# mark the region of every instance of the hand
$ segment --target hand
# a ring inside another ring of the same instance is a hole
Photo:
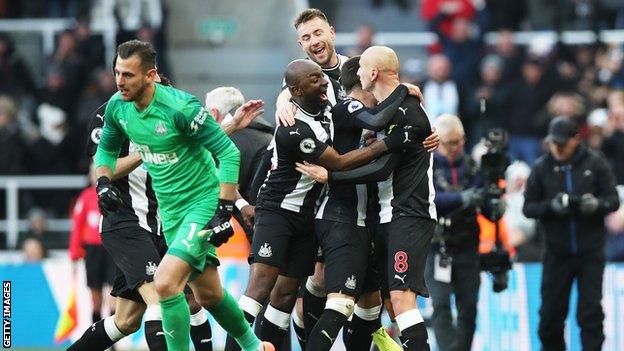
[[[569,195],[565,193],[561,192],[560,191],[550,202],[550,206],[554,213],[561,215],[565,215],[570,213],[569,200]]]
[[[296,170],[305,175],[309,177],[315,181],[319,183],[327,184],[329,175],[327,169],[317,165],[311,164],[306,161],[305,160],[303,164],[296,161]]]
[[[483,196],[482,192],[478,189],[473,187],[467,189],[460,192],[461,200],[462,198],[462,203],[466,206],[471,207],[475,207],[479,206],[482,202],[483,200]]]
[[[420,102],[424,104],[424,96],[421,91],[419,87],[413,84],[404,82],[405,83],[401,83],[408,88],[408,94],[417,98],[418,98]]]
[[[255,206],[251,205],[244,205],[240,210],[243,220],[244,224],[252,229],[253,227],[255,215]]]
[[[579,208],[582,213],[586,215],[590,215],[594,213],[595,213],[599,206],[599,201],[594,195],[590,193],[586,193],[581,196],[581,198]]]
[[[432,132],[423,142],[423,146],[426,150],[427,152],[431,152],[435,151],[438,147],[440,143],[440,139],[435,127],[432,127]]]
[[[112,185],[111,180],[105,176],[101,176],[97,181],[96,186],[96,190],[98,198],[98,204],[101,214],[106,217],[111,213],[115,212],[123,205],[123,201],[120,194],[118,189]]]
[[[238,108],[235,112],[233,119],[233,123],[236,130],[244,129],[256,118],[261,115],[264,111],[264,102],[261,100],[249,100]]]
[[[368,146],[375,142],[377,140],[376,135],[376,133],[372,131],[367,131],[362,137],[365,146]]]
[[[209,239],[210,243],[217,247],[228,241],[230,237],[234,235],[234,230],[230,220],[234,205],[234,202],[229,200],[219,199],[218,207],[214,216],[204,228],[212,231],[212,234]]]
[[[409,125],[399,126],[401,125],[395,125],[392,129],[390,133],[383,139],[389,151],[404,150],[409,144],[413,144],[417,136],[415,130]]]
[[[295,118],[294,117],[297,111],[297,107],[292,102],[288,102],[283,104],[276,112],[276,126],[294,126],[295,122]]]

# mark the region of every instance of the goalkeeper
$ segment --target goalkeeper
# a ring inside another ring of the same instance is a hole
[[[215,247],[225,243],[234,232],[229,222],[237,187],[240,154],[237,149],[195,97],[174,88],[157,84],[156,53],[150,43],[132,40],[118,46],[114,71],[118,92],[109,100],[105,113],[105,122],[98,150],[95,156],[99,206],[104,215],[116,210],[121,204],[119,193],[111,184],[111,178],[122,142],[126,137],[134,144],[153,180],[153,185],[160,208],[166,242],[169,247],[154,276],[154,282],[160,299],[163,327],[168,349],[174,351],[189,349],[189,312],[183,289],[188,280],[199,303],[209,311],[215,319],[239,344],[243,350],[275,350],[270,344],[260,342],[251,329],[237,303],[221,285],[217,269],[219,263]],[[252,114],[263,107],[262,101],[251,101],[244,107]],[[219,162],[218,177],[213,155]]]

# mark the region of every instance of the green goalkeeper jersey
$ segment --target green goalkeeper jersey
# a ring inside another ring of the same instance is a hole
[[[114,170],[123,141],[127,138],[134,144],[142,159],[143,163],[153,180],[153,186],[159,205],[163,220],[172,219],[180,214],[186,212],[199,202],[215,204],[211,208],[215,209],[219,193],[219,183],[238,183],[240,153],[233,143],[195,97],[183,91],[156,83],[154,96],[148,107],[141,111],[137,110],[134,102],[124,102],[118,92],[110,98],[105,111],[105,122],[95,159],[96,167],[105,166]],[[219,161],[219,171],[215,165],[215,158]]]

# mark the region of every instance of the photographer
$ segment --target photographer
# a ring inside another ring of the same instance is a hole
[[[557,117],[550,122],[547,140],[549,152],[536,161],[527,184],[523,211],[528,218],[536,218],[545,239],[545,253],[543,257],[543,271],[541,291],[542,303],[540,310],[539,334],[544,350],[565,350],[564,325],[568,310],[569,297],[572,284],[576,278],[578,289],[577,320],[581,330],[581,339],[583,350],[600,350],[604,340],[603,325],[604,314],[601,306],[603,273],[605,266],[604,246],[606,234],[604,223],[605,215],[617,209],[619,204],[613,172],[604,158],[581,143],[578,125],[568,117]]]
[[[428,258],[425,276],[432,300],[434,309],[432,317],[432,323],[440,350],[470,350],[475,329],[480,274],[478,249],[479,241],[479,227],[477,223],[477,207],[481,205],[483,197],[480,187],[482,183],[477,174],[477,166],[471,157],[464,152],[465,137],[463,125],[457,115],[440,115],[435,122],[441,141],[440,146],[434,155],[434,185],[436,192],[435,202],[439,217],[439,221]],[[450,294],[454,295],[458,312],[456,326],[454,326],[450,303]]]

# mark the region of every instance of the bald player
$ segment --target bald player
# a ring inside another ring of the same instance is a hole
[[[364,164],[389,151],[405,149],[403,128],[368,146],[342,155],[338,154],[331,146],[334,134],[327,94],[328,83],[319,65],[309,60],[295,60],[288,65],[285,74],[285,80],[292,95],[291,100],[297,107],[294,126],[279,126],[275,133],[271,170],[259,192],[256,207],[255,228],[252,243],[253,257],[247,289],[239,302],[249,322],[253,322],[267,299],[270,303],[258,323],[262,325],[258,335],[280,346],[288,327],[294,302],[294,294],[301,280],[312,273],[316,247],[314,237],[314,215],[315,205],[323,186],[298,172],[295,168],[295,162],[314,162],[332,170],[350,169]],[[416,137],[406,130],[412,141]]]
[[[402,103],[385,133],[378,133],[378,138],[397,128],[402,128],[405,141],[412,138],[407,147],[368,165],[344,172],[332,172],[329,177],[329,183],[362,183],[377,182],[376,193],[371,196],[377,224],[375,243],[376,264],[379,270],[383,296],[391,302],[392,312],[401,331],[401,341],[405,350],[429,350],[426,327],[416,304],[416,294],[428,297],[428,292],[424,279],[424,272],[428,250],[437,218],[434,201],[435,195],[432,178],[433,157],[422,145],[422,141],[432,132],[427,116],[418,99],[408,96]],[[362,54],[358,73],[363,89],[372,92],[376,100],[383,102],[400,94],[399,71],[399,61],[394,51],[387,47],[375,46],[368,49]],[[299,170],[318,181],[327,181],[327,174],[317,178],[318,170],[314,166],[298,165]]]

